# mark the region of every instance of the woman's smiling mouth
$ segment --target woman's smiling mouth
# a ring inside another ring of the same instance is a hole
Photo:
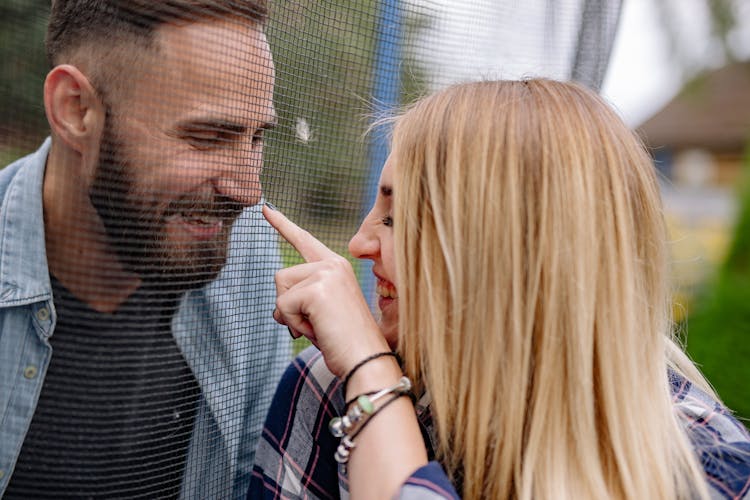
[[[397,292],[395,287],[392,283],[381,278],[377,277],[376,292],[378,299],[378,304],[381,311],[383,311],[385,307],[389,306],[394,300],[398,298]]]

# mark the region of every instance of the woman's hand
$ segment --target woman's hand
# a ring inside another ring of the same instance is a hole
[[[296,225],[279,212],[266,205],[262,208],[265,219],[300,253],[306,263],[279,270],[275,277],[277,296],[274,319],[308,338],[323,354],[329,370],[338,377],[344,377],[357,362],[374,353],[390,350],[376,323],[364,298],[351,265],[345,258],[332,251],[306,231]]]
[[[262,208],[264,216],[301,255],[307,263],[280,270],[276,275],[277,299],[273,318],[309,338],[322,352],[328,367],[334,375],[343,378],[356,363],[377,352],[390,351],[388,345],[371,314],[349,262],[328,248],[308,233],[291,222],[279,212],[266,206]],[[391,498],[411,473],[427,462],[427,455],[411,401],[404,396],[395,401],[374,418],[373,422],[356,438],[356,446],[348,465],[351,498]],[[348,385],[346,398],[391,386],[401,375],[401,371],[393,359],[368,363],[358,370]]]

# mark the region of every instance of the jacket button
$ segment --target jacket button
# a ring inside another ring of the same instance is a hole
[[[33,366],[34,365],[30,365],[26,367],[25,368],[23,372],[24,376],[24,377],[28,379],[32,379],[36,376],[38,372],[37,367]]]
[[[43,322],[48,320],[50,316],[49,309],[46,307],[42,307],[36,312],[36,316],[39,321]]]

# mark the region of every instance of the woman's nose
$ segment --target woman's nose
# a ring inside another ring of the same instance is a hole
[[[363,222],[356,233],[351,239],[348,246],[350,254],[356,258],[363,259],[369,258],[373,259],[377,256],[379,249],[379,242],[368,226],[370,217],[368,216]]]

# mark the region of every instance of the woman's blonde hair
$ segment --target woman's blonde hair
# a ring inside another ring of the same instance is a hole
[[[409,374],[429,387],[438,432],[440,457],[455,482],[462,484],[464,498],[572,499],[589,498],[684,498],[708,495],[703,476],[671,400],[667,368],[676,369],[707,389],[705,380],[671,339],[668,251],[658,185],[650,158],[635,136],[597,95],[579,85],[541,79],[521,81],[495,81],[456,85],[418,102],[397,120],[393,135],[395,241],[400,313],[400,346]]]

